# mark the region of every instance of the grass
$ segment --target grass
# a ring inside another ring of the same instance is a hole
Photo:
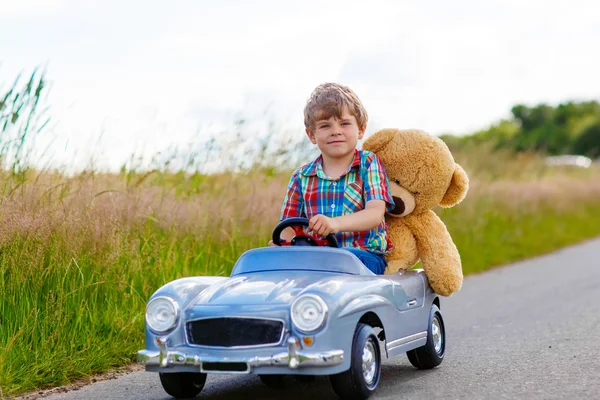
[[[574,202],[573,207],[560,208],[545,201],[523,207],[513,204],[508,205],[502,200],[483,198],[465,201],[464,206],[472,205],[473,208],[469,210],[459,207],[441,210],[440,215],[446,224],[461,255],[464,275],[486,270],[492,267],[543,254],[600,235],[600,226],[597,222],[600,217],[600,182],[595,182],[598,197],[594,200],[584,199]]]
[[[3,192],[0,202],[0,393],[9,396],[36,389],[60,385],[131,362],[144,344],[143,315],[146,301],[157,287],[178,277],[194,275],[227,275],[240,254],[247,249],[265,245],[277,218],[289,174],[266,172],[212,175],[154,172],[116,175],[89,173],[66,177],[59,174],[26,172],[15,181],[12,175],[0,176]],[[490,156],[467,153],[456,156],[472,177],[472,188],[466,200],[457,207],[437,210],[448,228],[461,254],[465,273],[479,272],[494,266],[544,253],[600,234],[600,172],[596,166],[589,170],[547,169],[535,155],[514,159],[501,155]]]

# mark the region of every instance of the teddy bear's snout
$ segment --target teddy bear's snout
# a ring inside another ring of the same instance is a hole
[[[392,198],[395,204],[395,209],[388,211],[388,215],[395,217],[402,217],[406,216],[414,211],[416,204],[414,195],[406,189],[400,185],[393,181],[390,185],[391,186]]]
[[[395,208],[393,210],[389,211],[390,214],[397,215],[401,215],[405,212],[406,208],[404,201],[400,198],[395,196],[392,196],[393,199],[395,204]]]

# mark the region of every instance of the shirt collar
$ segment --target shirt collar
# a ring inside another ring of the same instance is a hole
[[[319,170],[323,173],[323,177],[326,177],[322,170],[322,163],[323,159],[321,154],[319,157],[306,165],[301,172],[302,175],[309,176],[316,176]],[[354,158],[348,169],[346,173],[350,172],[351,169],[357,166],[360,166],[360,155],[359,150],[355,149],[354,152]]]

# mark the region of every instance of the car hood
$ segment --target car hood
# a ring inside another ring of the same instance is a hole
[[[291,278],[288,270],[283,272],[256,273],[236,276],[232,278],[212,284],[203,291],[191,302],[190,306],[213,305],[237,305],[270,304],[291,304],[298,295],[305,291],[313,289],[321,293],[325,292],[331,294],[338,290],[341,286],[341,282],[346,278],[344,275],[327,272],[321,272],[307,271],[303,273],[297,273]]]

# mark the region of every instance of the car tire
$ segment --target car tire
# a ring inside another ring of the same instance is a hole
[[[160,380],[164,390],[170,395],[176,398],[189,398],[197,396],[202,390],[206,382],[207,374],[203,373],[185,373],[181,372],[179,373],[159,373]]]
[[[275,374],[274,375],[260,374],[259,377],[263,384],[270,388],[280,390],[285,388],[285,375]]]
[[[419,369],[430,369],[436,367],[443,361],[446,345],[446,334],[443,319],[439,309],[434,303],[430,310],[427,335],[427,341],[425,345],[416,349],[407,352],[408,359],[413,366]]]
[[[349,370],[330,376],[331,385],[335,393],[342,399],[364,399],[372,395],[375,391],[379,383],[381,368],[381,356],[379,344],[376,334],[372,327],[368,325],[360,323],[356,328],[352,344],[351,363]]]

